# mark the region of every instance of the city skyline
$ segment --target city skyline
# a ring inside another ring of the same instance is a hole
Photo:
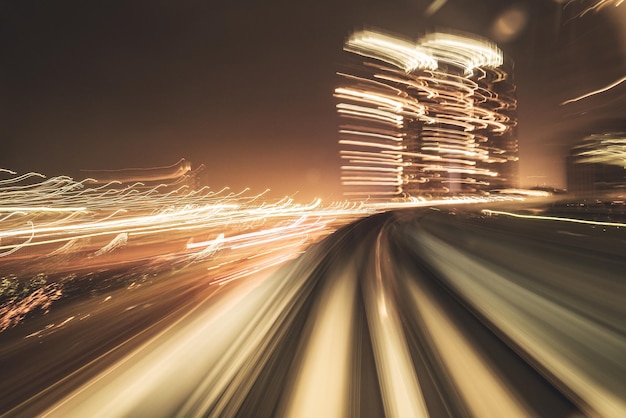
[[[424,34],[415,42],[373,31],[364,31],[353,34],[344,48],[357,57],[352,69],[340,74],[344,79],[345,86],[334,90],[338,101],[337,110],[341,119],[340,138],[344,194],[351,198],[394,198],[414,196],[432,196],[487,193],[493,190],[518,188],[517,171],[518,154],[517,133],[517,105],[513,75],[505,70],[503,53],[495,43],[471,34],[438,32]]]
[[[0,166],[19,172],[38,171],[48,176],[65,174],[80,178],[85,170],[167,166],[184,157],[196,167],[204,163],[203,181],[215,189],[230,185],[234,191],[249,187],[258,193],[269,187],[275,195],[294,195],[305,200],[315,197],[341,199],[336,106],[331,92],[340,84],[335,73],[343,58],[342,46],[353,30],[371,26],[415,37],[428,28],[443,27],[471,32],[495,40],[514,61],[519,105],[520,178],[522,186],[565,185],[565,158],[569,145],[594,130],[617,129],[624,119],[619,110],[624,100],[624,82],[604,93],[563,105],[566,101],[620,81],[625,67],[622,40],[626,7],[615,2],[584,13],[584,2],[563,4],[547,1],[486,1],[470,7],[454,1],[440,2],[403,0],[388,4],[347,2],[297,6],[281,3],[208,6],[187,2],[175,7],[142,2],[110,2],[96,6],[85,6],[73,1],[3,3],[2,29],[6,59],[2,66],[0,108],[3,115]]]

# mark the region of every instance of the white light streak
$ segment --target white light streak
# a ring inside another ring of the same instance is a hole
[[[600,226],[622,227],[626,227],[626,223],[614,222],[596,221],[580,219],[559,217],[536,215],[525,215],[502,211],[492,210],[485,209],[481,212],[488,216],[495,215],[500,215],[524,219],[537,220],[544,220],[562,222],[585,224],[589,225]]]
[[[626,75],[616,81],[604,87],[597,90],[592,91],[577,97],[563,101],[560,105],[564,105],[582,100],[589,97],[605,92],[617,86],[626,81]]]

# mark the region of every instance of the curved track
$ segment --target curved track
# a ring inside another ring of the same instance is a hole
[[[170,272],[171,277],[134,294],[122,289],[108,301],[77,302],[52,312],[47,317],[0,334],[2,412],[9,416],[93,417],[152,416],[188,416],[407,417],[626,416],[626,335],[623,273],[626,269],[626,232],[619,228],[490,215],[471,210],[461,212],[424,209],[392,212],[363,219],[341,229],[277,270],[218,286],[207,286],[202,267]],[[78,316],[87,311],[90,317],[33,333],[43,323]]]

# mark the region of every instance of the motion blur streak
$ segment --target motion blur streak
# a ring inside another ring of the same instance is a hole
[[[189,406],[195,401],[200,403],[215,401],[225,389],[244,361],[256,347],[255,334],[262,333],[262,329],[255,329],[257,314],[279,289],[280,278],[276,277],[272,280],[264,281],[260,279],[247,281],[220,300],[188,319],[187,324],[172,327],[156,339],[142,347],[123,362],[106,371],[77,393],[70,396],[56,407],[44,413],[44,416],[75,417],[176,416],[178,410],[181,416],[200,415]],[[181,404],[188,398],[187,405],[179,410]],[[202,397],[196,395],[200,389],[204,389]]]
[[[417,377],[411,363],[409,352],[397,309],[390,288],[392,284],[387,280],[383,281],[382,260],[389,259],[382,256],[381,242],[382,236],[385,231],[381,229],[376,240],[374,258],[374,275],[369,274],[367,282],[364,286],[364,297],[368,322],[370,329],[376,364],[379,377],[386,416],[393,417],[427,417],[428,413],[425,406]],[[390,274],[386,271],[384,277],[389,278]],[[384,267],[390,267],[385,262]]]
[[[81,170],[86,173],[89,173],[90,179],[97,183],[101,183],[105,184],[113,180],[126,183],[173,180],[176,182],[186,177],[191,171],[191,164],[184,159],[180,159],[178,162],[170,166],[161,167],[139,168],[108,170]]]
[[[591,5],[585,8],[574,17],[581,18],[588,13],[592,12],[596,12],[607,6],[612,5],[616,7],[620,6],[624,0],[592,0]],[[566,8],[570,3],[576,3],[572,0],[566,4]]]
[[[327,283],[323,292],[320,296],[320,302],[310,319],[312,329],[307,341],[302,348],[304,352],[293,389],[284,415],[291,417],[313,418],[322,417],[340,417],[349,416],[351,385],[351,357],[354,350],[352,346],[354,337],[354,317],[357,283],[354,267],[349,263],[344,272],[337,273],[336,280]]]
[[[7,268],[1,268],[0,307],[0,331],[13,326],[34,310],[47,310],[51,303],[65,295],[65,287],[71,287],[75,277],[122,268],[131,268],[138,263],[152,262],[152,268],[186,267],[203,262],[210,262],[211,284],[224,284],[272,267],[298,255],[303,248],[351,220],[388,209],[390,205],[335,203],[323,205],[320,198],[308,204],[298,204],[287,198],[270,202],[262,194],[248,195],[246,190],[239,193],[213,192],[208,189],[195,190],[177,183],[173,191],[169,185],[144,186],[140,183],[122,186],[115,181],[94,188],[86,187],[88,181],[77,182],[68,177],[45,178],[36,172],[20,176],[3,169],[2,174],[11,176],[0,184],[0,201],[11,201],[11,206],[0,206],[0,255]],[[414,200],[392,204],[398,207],[427,205],[424,201]],[[69,280],[55,281],[53,291],[45,283],[59,275]],[[26,282],[25,277],[34,277],[35,287]],[[445,203],[461,202],[457,199],[450,198]]]
[[[525,219],[534,220],[545,220],[559,222],[567,222],[601,226],[622,227],[626,227],[626,223],[614,222],[597,221],[581,219],[560,217],[548,216],[533,215],[517,214],[509,212],[485,209],[483,209],[482,213],[489,216],[496,215],[501,215]]]
[[[589,92],[585,94],[565,101],[560,104],[563,105],[575,102],[592,96],[598,94],[605,92],[617,86],[623,82],[626,81],[626,77],[624,77],[602,88]]]
[[[626,269],[626,231],[614,205],[602,205],[606,221],[571,218],[570,206],[557,207],[545,200],[448,199],[439,201],[409,200],[392,204],[295,204],[289,199],[273,202],[240,194],[183,193],[175,198],[165,187],[145,194],[135,185],[125,201],[109,186],[76,195],[70,179],[46,183],[32,175],[27,179],[58,203],[49,207],[86,207],[81,213],[25,212],[3,218],[5,250],[16,250],[0,263],[0,371],[0,415],[8,417],[247,417],[251,416],[338,417],[436,417],[483,416],[611,417],[626,416],[626,334],[623,273]],[[99,224],[119,220],[119,224],[85,240],[79,230],[53,231],[63,242],[50,244],[44,232],[62,225]],[[35,224],[35,245],[18,249],[11,231],[24,230],[24,219]],[[36,207],[37,193],[23,196],[18,206]],[[8,182],[13,189],[25,180]]]
[[[522,417],[532,415],[512,395],[503,384],[496,372],[491,371],[489,363],[464,337],[462,333],[446,315],[442,308],[433,304],[427,294],[414,283],[409,280],[408,284],[416,306],[418,315],[424,320],[428,332],[436,349],[441,355],[449,374],[459,389],[473,416],[482,417]]]
[[[572,307],[565,305],[569,298],[558,299],[560,292],[558,287],[549,294],[540,286],[514,272],[505,270],[490,263],[480,262],[434,236],[424,235],[418,240],[426,261],[440,271],[444,279],[456,292],[460,294],[493,325],[523,350],[544,369],[553,375],[566,389],[583,402],[580,406],[590,414],[609,417],[623,415],[626,411],[626,403],[621,395],[625,392],[623,354],[626,347],[624,333],[589,318],[590,312],[582,313],[583,305]],[[614,275],[601,267],[594,274],[602,275],[607,279]],[[557,271],[554,266],[549,272],[556,275]],[[611,305],[611,300],[606,300],[607,307]],[[567,269],[571,276],[575,271]],[[606,315],[605,320],[610,320],[611,316]]]

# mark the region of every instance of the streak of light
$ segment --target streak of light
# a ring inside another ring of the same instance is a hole
[[[0,187],[0,200],[12,202],[0,216],[0,256],[7,266],[20,265],[33,276],[44,270],[48,274],[63,273],[66,278],[93,269],[103,272],[138,262],[167,263],[183,268],[205,262],[208,274],[207,283],[222,284],[245,278],[291,259],[309,245],[352,220],[392,208],[424,206],[429,202],[415,199],[395,202],[337,202],[326,204],[319,199],[307,204],[299,204],[288,198],[272,201],[265,199],[264,194],[233,193],[226,189],[215,192],[206,188],[195,190],[180,186],[158,186],[147,188],[139,184],[122,186],[116,181],[90,188],[89,183],[62,176],[48,179],[35,173],[23,175],[4,170],[9,176]],[[0,330],[13,326],[33,310],[44,310],[53,302],[64,296],[64,281],[60,280],[58,286],[48,292],[43,286],[38,294],[31,289],[30,300],[24,292],[15,293],[23,296],[6,297],[0,310]],[[362,175],[363,171],[353,170],[353,178],[344,181],[369,184],[373,181],[400,186],[402,168],[397,156],[356,151],[355,156],[366,158],[375,155],[393,165],[380,172],[379,181]],[[5,276],[7,286],[22,286],[23,279]],[[466,203],[471,201],[458,199],[445,202]],[[250,266],[252,258],[258,261],[257,266]]]
[[[237,249],[249,247],[255,245],[260,245],[282,241],[288,238],[299,237],[305,236],[311,233],[322,230],[326,227],[326,223],[322,222],[315,222],[311,224],[303,226],[294,232],[283,233],[287,231],[281,230],[284,232],[277,234],[275,230],[270,232],[263,235],[273,235],[266,238],[260,239],[256,239],[254,242],[234,245],[232,247],[233,249]]]
[[[496,215],[500,215],[524,219],[539,220],[544,220],[562,222],[566,222],[583,224],[601,226],[622,227],[626,227],[626,223],[598,221],[570,218],[548,216],[538,215],[526,215],[494,210],[485,209],[481,212],[488,216]]]
[[[27,271],[68,272],[84,271],[93,266],[102,271],[142,260],[151,260],[156,263],[169,262],[184,267],[199,263],[226,267],[217,270],[207,281],[217,283],[244,277],[286,261],[301,252],[304,248],[348,221],[371,213],[376,209],[343,202],[324,204],[318,199],[308,204],[295,203],[292,199],[268,200],[262,194],[232,193],[225,189],[215,192],[206,188],[193,190],[185,186],[156,186],[145,189],[142,184],[121,185],[115,181],[89,188],[89,183],[62,176],[48,179],[36,173],[20,175],[5,169],[2,174],[11,176],[0,185],[0,201],[12,203],[4,207],[0,220],[0,255],[7,266],[22,265],[24,259],[33,260],[27,264]],[[64,283],[60,281],[52,294],[44,290],[4,294],[0,314],[0,330],[13,326],[30,311],[47,309],[48,303],[63,297]],[[246,258],[256,253],[265,257],[256,269],[247,266]],[[21,286],[22,278],[4,278],[8,287],[0,291],[10,292],[13,286]]]
[[[118,234],[113,240],[103,247],[94,253],[96,256],[111,252],[126,245],[128,241],[128,234],[124,232]]]
[[[424,251],[426,261],[439,271],[454,291],[458,292],[497,329],[509,338],[570,391],[578,406],[589,415],[612,417],[623,416],[626,406],[623,396],[623,380],[613,374],[616,367],[622,364],[603,363],[603,368],[588,359],[604,359],[608,353],[619,353],[624,351],[624,337],[613,329],[598,324],[576,309],[569,309],[543,294],[535,292],[523,285],[524,279],[512,273],[505,275],[490,268],[435,236],[425,233],[420,238],[420,245]],[[550,323],[545,322],[545,318],[550,318]]]
[[[383,281],[383,274],[381,262],[382,240],[383,230],[378,235],[375,246],[374,269],[363,289],[367,320],[369,324],[375,361],[380,383],[380,388],[386,415],[393,418],[406,417],[429,417],[422,392],[413,366],[397,308],[390,289],[391,284],[387,280]],[[390,276],[385,274],[386,279]]]
[[[426,36],[420,40],[420,44],[431,51],[437,60],[451,63],[463,66],[466,74],[470,74],[474,68],[481,67],[497,67],[503,65],[503,58],[502,53],[496,45],[483,39],[444,33],[434,33]]]
[[[357,291],[356,273],[353,265],[349,264],[344,271],[336,275],[337,279],[329,281],[320,299],[320,303],[315,310],[308,342],[304,347],[301,363],[282,415],[290,417],[341,417],[350,415],[350,397],[351,357],[353,352],[354,315]]]
[[[339,143],[345,145],[354,145],[365,146],[369,147],[386,149],[393,150],[401,150],[405,148],[401,145],[397,145],[385,144],[377,143],[369,141],[362,141],[344,140],[340,140]]]
[[[216,284],[221,285],[250,276],[271,268],[282,264],[291,259],[297,255],[297,253],[291,253],[287,255],[281,255],[272,259],[262,262],[255,264],[253,268],[240,270],[235,273],[212,280],[210,284]]]
[[[31,221],[26,222],[31,226],[30,233],[30,235],[26,241],[22,243],[10,246],[6,251],[0,253],[0,257],[3,257],[8,256],[12,254],[20,249],[30,245],[30,244],[35,236],[35,232],[34,225]],[[5,249],[5,247],[0,247],[0,249]],[[0,243],[1,241],[1,236],[0,238]]]
[[[539,190],[519,189],[511,188],[509,189],[505,189],[495,190],[494,192],[498,193],[507,194],[515,194],[527,196],[538,197],[547,197],[551,195],[551,193],[546,191]]]
[[[423,320],[435,346],[437,351],[441,356],[449,374],[456,384],[471,412],[471,416],[484,417],[522,417],[533,415],[524,406],[507,388],[497,374],[493,371],[487,358],[469,342],[458,327],[446,314],[443,308],[435,303],[426,290],[418,286],[414,281],[409,279],[407,282],[410,293],[414,300],[417,316]]]
[[[346,49],[359,54],[376,58],[401,68],[406,72],[410,72],[418,68],[436,69],[438,65],[435,59],[425,50],[411,42],[405,41],[379,33],[367,31],[357,33],[350,38],[346,44]]]
[[[572,267],[572,252],[564,253],[562,266],[550,253],[558,253],[558,244],[532,255],[508,241],[506,227],[485,239],[480,227],[471,230],[471,240],[464,239],[464,226],[454,227],[461,215],[437,228],[437,218],[449,218],[449,212],[432,207],[413,214],[388,214],[349,226],[305,253],[301,252],[310,234],[320,236],[343,212],[356,216],[377,211],[374,205],[364,202],[359,204],[307,205],[305,213],[296,208],[287,216],[263,221],[238,230],[233,224],[204,231],[198,253],[182,245],[160,249],[192,256],[208,251],[212,261],[182,274],[176,268],[168,280],[170,285],[200,278],[192,290],[191,303],[142,339],[130,338],[82,367],[98,366],[91,374],[78,369],[22,404],[33,408],[19,416],[86,417],[316,416],[423,416],[458,415],[510,417],[542,415],[546,407],[571,411],[553,416],[577,416],[563,394],[590,416],[624,416],[622,355],[624,343],[621,308],[606,317],[585,307],[589,301],[620,307],[620,292],[595,276],[606,272],[621,284],[620,269],[587,266],[585,274]],[[22,347],[45,346],[47,355],[39,364],[53,364],[58,355],[43,338],[56,331],[60,337],[95,312],[86,313],[81,303],[80,311],[43,317],[44,328],[26,335]],[[93,305],[116,308],[120,316],[114,329],[104,324],[82,337],[83,344],[94,333],[128,329],[128,318],[146,305],[137,302],[163,297],[177,287],[156,287],[152,297],[129,301],[126,290],[92,299]],[[595,294],[590,300],[567,299],[573,287],[580,294]],[[403,203],[412,207],[436,204],[421,197]],[[474,203],[477,198],[449,199],[449,204]],[[30,366],[23,375],[28,379],[40,371]],[[275,236],[285,237],[270,246],[262,241]],[[68,355],[73,355],[81,339],[66,338],[74,344]],[[151,237],[169,243],[172,233]],[[284,266],[284,261],[301,253],[304,257]],[[229,215],[252,209],[249,205],[230,211]],[[213,278],[212,293],[201,292]],[[21,405],[6,415],[19,415]],[[555,287],[554,277],[567,284]],[[372,412],[380,406],[385,413]],[[393,204],[378,209],[388,210]]]
[[[179,416],[195,416],[193,400],[199,403],[215,401],[234,376],[249,352],[257,349],[259,340],[266,334],[271,320],[260,322],[264,315],[276,315],[284,301],[270,307],[268,302],[277,299],[271,295],[279,292],[282,283],[278,280],[265,280],[256,279],[234,290],[207,309],[200,311],[201,304],[159,335],[101,374],[45,412],[42,416],[61,416],[68,417],[175,416],[177,411],[170,408],[175,404],[181,411]],[[165,344],[157,344],[157,340],[165,335],[171,335]],[[195,367],[187,367],[190,359],[194,359]],[[184,320],[188,320],[184,327],[175,327]],[[175,386],[166,383],[177,381]]]
[[[184,176],[191,172],[191,164],[183,159],[181,159],[173,165],[160,167],[119,169],[109,170],[80,170],[90,174],[90,181],[97,183],[107,183],[113,180],[123,183],[130,183],[137,182],[173,180],[177,181],[182,180]]]
[[[607,91],[617,86],[626,81],[626,76],[606,86],[599,89],[595,90],[574,98],[566,100],[560,104],[564,105],[578,101]]]
[[[626,168],[626,133],[621,133],[617,132],[615,133],[594,134],[587,137],[572,148],[572,155],[575,163],[602,164],[612,165]]]
[[[299,226],[306,218],[303,216],[298,219],[291,225],[273,228],[268,230],[264,230],[245,234],[241,234],[233,237],[225,238],[222,236],[218,237],[219,243],[223,243],[234,242],[251,238],[254,238],[270,234],[277,234],[282,233],[292,228]],[[187,244],[187,249],[194,249],[194,248],[210,246],[215,244],[215,240],[211,240],[211,241]]]
[[[232,416],[266,363],[275,343],[285,331],[281,324],[285,319],[284,313],[296,306],[314,268],[308,263],[301,263],[300,267],[292,267],[300,274],[294,274],[284,270],[277,270],[275,274],[260,274],[256,271],[250,272],[248,280],[229,285],[215,300],[205,299],[179,320],[131,353],[49,408],[43,415],[68,417],[97,416],[115,417],[128,416],[207,416],[207,411],[216,416]],[[338,297],[333,305],[340,309],[344,308],[344,297]],[[337,318],[330,317],[327,322],[333,327]],[[296,415],[301,416],[307,411],[298,410]],[[189,359],[193,359],[193,367],[189,367]],[[333,340],[332,352],[337,350]],[[171,388],[171,381],[178,382]],[[281,264],[279,259],[274,265]]]
[[[433,0],[428,6],[424,12],[425,17],[431,17],[436,13],[444,6],[447,1],[448,0]]]
[[[402,137],[394,135],[387,135],[369,132],[360,131],[348,130],[343,129],[338,132],[346,134],[352,134],[362,136],[366,136],[384,139],[386,139],[399,142],[402,141]]]
[[[63,213],[68,212],[72,213],[77,212],[82,212],[86,211],[86,207],[33,207],[21,206],[17,207],[5,206],[0,206],[0,212],[17,212],[15,211],[24,212],[46,212]]]
[[[620,6],[624,0],[594,0],[595,2],[589,6],[585,8],[580,12],[573,17],[576,18],[582,18],[586,14],[592,12],[596,12],[607,6],[609,6],[612,4],[616,7]],[[571,0],[563,7],[567,7],[576,2],[575,0]]]
[[[360,91],[353,89],[342,88],[338,88],[334,90],[338,97],[354,98],[353,97],[361,99],[366,102],[369,102],[373,104],[377,104],[390,106],[390,109],[397,110],[402,110],[402,102],[398,100],[393,99],[378,94],[374,94],[369,92]]]

